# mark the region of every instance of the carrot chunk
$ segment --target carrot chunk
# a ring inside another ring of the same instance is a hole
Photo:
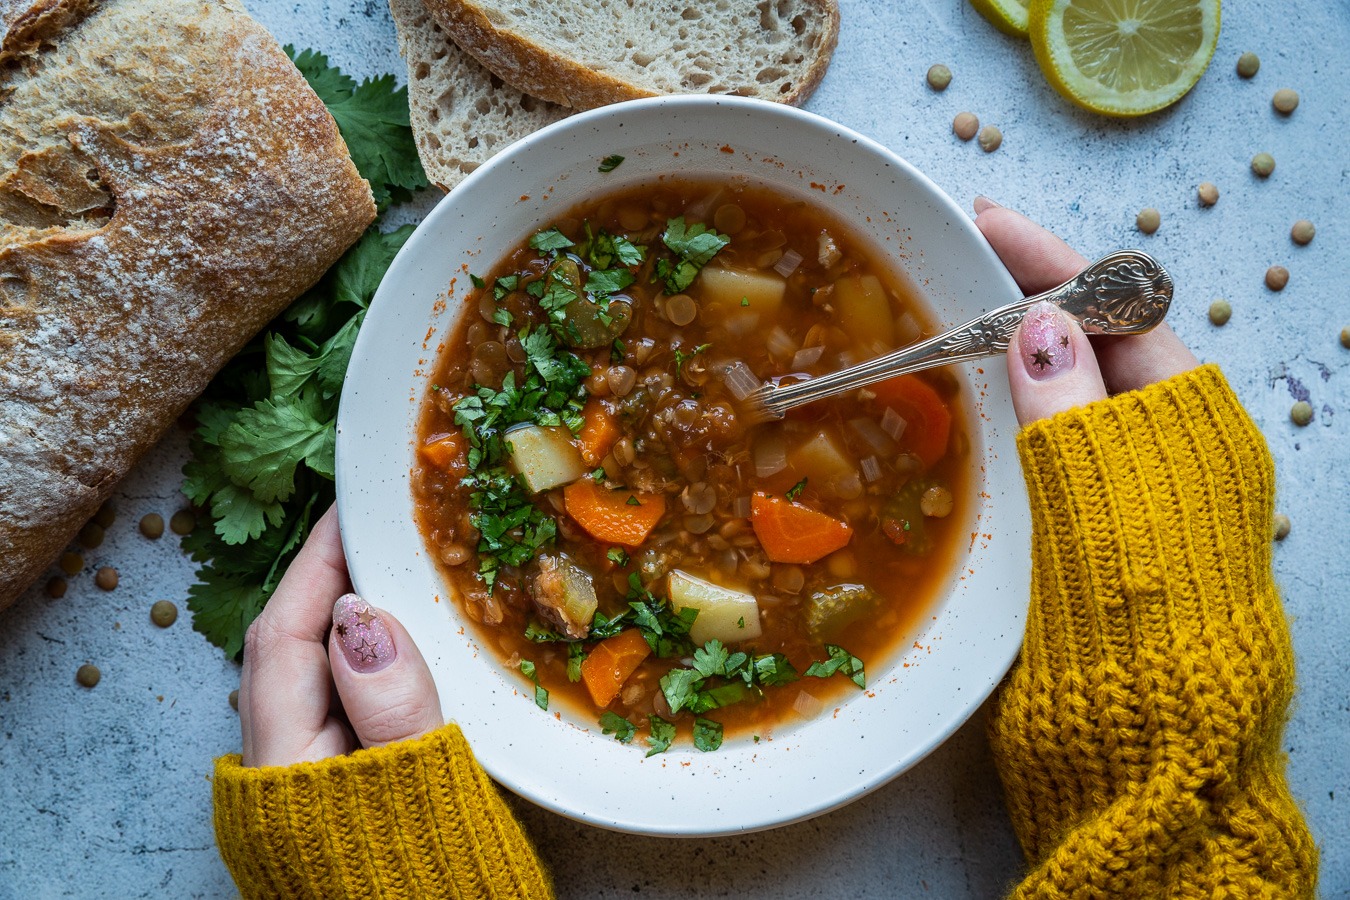
[[[582,662],[580,668],[582,680],[595,704],[601,708],[607,707],[618,694],[623,684],[652,651],[639,629],[630,628],[599,643]]]
[[[461,435],[454,433],[432,435],[418,450],[419,456],[424,463],[439,469],[450,471],[460,471],[465,467],[464,452],[464,441]]]
[[[812,563],[849,544],[853,530],[847,523],[803,505],[757,491],[752,497],[751,512],[752,527],[769,560],[773,562],[804,564]]]
[[[923,462],[925,468],[930,468],[945,455],[950,437],[951,415],[949,408],[938,394],[928,383],[913,375],[906,375],[880,382],[870,387],[879,405],[889,407],[905,421],[906,425],[898,440],[902,449],[914,454]]]
[[[620,431],[617,423],[597,398],[591,396],[583,409],[583,425],[577,437],[581,454],[587,465],[597,467],[620,437]]]
[[[665,513],[664,495],[640,493],[625,489],[611,490],[596,484],[589,478],[583,478],[564,487],[564,500],[568,514],[593,537],[600,541],[632,547],[640,546]]]

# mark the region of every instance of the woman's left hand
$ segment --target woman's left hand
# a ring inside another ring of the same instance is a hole
[[[351,592],[335,506],[320,519],[263,611],[246,632],[239,704],[243,741],[242,762],[246,767],[281,766],[345,754],[360,747],[374,747],[422,736],[444,724],[433,676],[409,634],[391,614],[374,608]]]

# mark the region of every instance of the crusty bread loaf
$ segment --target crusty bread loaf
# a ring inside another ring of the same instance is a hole
[[[9,605],[52,561],[123,476],[245,342],[327,269],[375,217],[370,191],[353,166],[332,118],[275,42],[234,0],[0,0],[0,317],[0,608]]]
[[[501,0],[425,0],[428,9],[454,41],[507,83],[534,96],[581,110],[633,98],[673,93],[726,93],[794,104],[802,103],[822,80],[838,39],[839,11],[836,0],[722,0],[718,2],[634,2],[630,0],[570,0],[566,3],[508,2]]]
[[[570,110],[535,98],[509,87],[453,43],[434,21],[421,0],[389,0],[401,52],[407,63],[411,118],[420,158],[430,180],[447,191],[502,147],[569,114]]]

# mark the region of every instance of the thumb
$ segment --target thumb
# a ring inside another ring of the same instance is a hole
[[[417,738],[444,724],[436,685],[428,667],[408,632],[390,613],[376,609],[355,594],[345,594],[334,604],[329,653],[334,682],[345,714],[360,744],[366,748]]]
[[[1008,373],[1014,408],[1020,424],[1024,426],[1062,411],[1104,399],[1107,394],[1092,346],[1077,323],[1053,303],[1042,301],[1028,310],[1010,344],[1007,356]]]

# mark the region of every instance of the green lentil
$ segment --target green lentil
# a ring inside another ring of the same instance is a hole
[[[1160,226],[1160,214],[1158,210],[1154,208],[1144,208],[1136,215],[1136,225],[1139,231],[1145,234],[1154,234]]]
[[[58,599],[64,596],[67,591],[67,583],[64,578],[57,576],[50,579],[47,583],[46,588],[46,592],[49,598]]]
[[[77,683],[86,688],[92,688],[96,686],[101,679],[101,673],[98,667],[91,664],[84,664],[77,669],[76,678]]]
[[[238,711],[239,705],[239,691],[237,689],[231,691],[228,697],[228,701],[231,707],[236,711]]]
[[[162,628],[167,628],[175,623],[178,615],[178,610],[175,604],[167,600],[159,600],[152,605],[150,612],[151,621],[156,625]]]
[[[1275,169],[1275,161],[1272,155],[1268,153],[1263,152],[1255,155],[1251,162],[1251,169],[1258,177],[1265,178],[1270,176]]]
[[[1232,309],[1228,301],[1221,299],[1216,299],[1211,304],[1208,312],[1208,316],[1212,324],[1216,326],[1223,326],[1231,319]]]
[[[196,526],[196,515],[190,510],[184,509],[174,513],[170,520],[169,526],[171,531],[180,536],[185,536],[193,532]]]
[[[1259,58],[1256,53],[1248,52],[1244,52],[1239,58],[1236,66],[1237,74],[1244,79],[1249,79],[1255,76],[1259,70],[1260,64]]]
[[[969,141],[974,138],[979,130],[979,119],[971,112],[959,112],[953,120],[953,132],[961,141]]]
[[[1315,235],[1315,226],[1310,220],[1302,219],[1295,222],[1291,228],[1290,235],[1292,240],[1297,244],[1301,246],[1305,246],[1311,242]]]
[[[109,502],[104,502],[92,518],[92,521],[96,523],[101,527],[105,529],[109,528],[115,520],[116,516],[116,508]]]
[[[139,531],[146,537],[150,539],[158,539],[163,535],[165,524],[162,516],[157,513],[151,513],[142,517],[139,523]]]
[[[939,92],[945,90],[949,85],[952,79],[952,74],[950,70],[946,65],[940,64],[935,64],[928,69],[926,76],[927,82],[932,89]]]
[[[91,520],[80,531],[77,538],[79,543],[87,549],[94,549],[100,546],[103,542],[105,538],[105,529],[97,523]]]
[[[1219,196],[1219,190],[1215,184],[1208,182],[1202,182],[1197,189],[1197,194],[1200,205],[1206,207],[1212,207],[1218,202]]]
[[[119,575],[116,569],[110,566],[103,566],[98,569],[95,576],[95,584],[101,589],[107,591],[112,591],[117,587],[119,580]]]
[[[59,566],[67,576],[74,576],[78,574],[83,570],[85,562],[81,554],[74,552],[67,552],[62,555],[59,562]]]
[[[987,153],[990,153],[996,150],[1001,144],[1003,137],[1001,131],[996,127],[991,125],[987,125],[979,131],[978,138],[979,147]]]
[[[1282,115],[1287,116],[1291,115],[1299,105],[1299,95],[1292,89],[1283,88],[1276,91],[1272,99],[1272,104],[1275,110]]]
[[[1273,518],[1273,537],[1275,541],[1282,541],[1289,535],[1291,528],[1291,523],[1289,517],[1282,513],[1276,513]]]
[[[1307,401],[1300,400],[1291,407],[1290,416],[1291,421],[1296,425],[1300,427],[1308,426],[1313,419],[1314,410],[1311,404]]]
[[[1268,268],[1265,277],[1265,283],[1268,288],[1273,291],[1281,291],[1287,286],[1289,279],[1289,272],[1285,267],[1276,265]]]

